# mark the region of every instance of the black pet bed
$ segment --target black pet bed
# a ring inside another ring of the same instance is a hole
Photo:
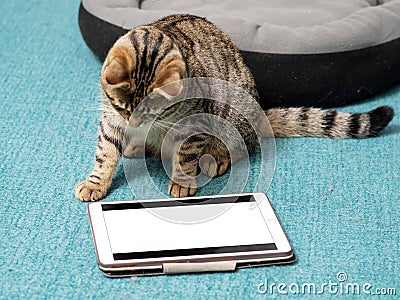
[[[308,106],[329,107],[338,106],[361,100],[378,94],[400,81],[400,0],[320,0],[316,1],[284,0],[254,0],[250,1],[236,0],[191,0],[82,0],[79,12],[79,26],[85,42],[102,61],[117,38],[136,26],[146,24],[164,16],[177,13],[187,13],[203,16],[217,25],[232,37],[254,75],[261,97],[261,104],[264,108],[282,106]]]

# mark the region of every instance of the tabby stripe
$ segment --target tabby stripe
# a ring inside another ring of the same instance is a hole
[[[135,75],[135,79],[137,83],[138,75],[138,70],[137,72],[139,65],[139,52],[140,46],[139,48],[139,43],[135,34],[135,31],[133,31],[130,36],[130,39],[131,43],[135,49],[136,54],[136,58],[135,61],[137,65],[137,69],[132,72],[134,72],[136,71]],[[133,73],[132,76],[133,78]]]
[[[101,180],[101,178],[99,176],[92,174],[88,177],[91,177],[95,178],[99,180]]]
[[[337,113],[337,111],[333,110],[329,110],[331,111],[326,111],[324,116],[323,119],[324,130],[328,135],[328,136],[330,135],[330,131],[334,125],[335,120]]]
[[[170,117],[171,109],[169,108],[167,108],[159,114],[156,119],[155,122],[162,121],[164,120],[167,121],[171,118],[168,117]]]
[[[185,143],[189,143],[189,144],[197,142],[201,142],[204,141],[204,138],[198,135],[193,135],[188,138],[187,139],[185,142]]]
[[[354,113],[350,115],[349,121],[348,136],[353,137],[357,137],[360,127],[360,115],[362,115],[358,113]]]
[[[224,163],[225,162],[219,162],[217,165],[217,171],[216,169],[217,173],[218,175],[220,172],[220,170],[222,166]]]
[[[147,78],[145,78],[145,81],[148,82],[152,73],[153,73],[155,60],[160,50],[160,46],[162,45],[163,39],[163,35],[160,33],[155,44],[152,49],[152,51],[150,57],[149,67],[150,72],[147,72]]]
[[[166,24],[164,26],[173,27],[179,23],[182,23],[186,21],[192,21],[190,22],[196,21],[196,20],[198,17],[190,15],[186,16],[180,16],[179,19],[173,18],[172,20],[174,21],[170,21],[167,19],[165,20],[170,22]]]
[[[167,55],[173,48],[173,44],[172,43],[167,46],[169,47],[165,49],[163,53],[159,55],[157,62],[154,63],[154,65],[151,70],[148,80],[151,81],[152,81],[155,75],[155,73],[159,65],[164,59]]]
[[[139,82],[139,85],[136,86],[135,90],[134,90],[130,99],[131,99],[131,102],[134,98],[138,98],[140,90],[139,88],[140,84]],[[134,79],[136,80],[138,79]],[[137,82],[139,81],[135,81]]]
[[[138,97],[145,94],[145,86],[146,84],[141,80],[137,86],[133,94],[133,98]]]
[[[106,90],[103,89],[103,91],[108,99],[112,101],[115,101],[115,99],[108,94]]]
[[[145,88],[145,83],[143,82],[143,78],[145,74],[147,68],[146,66],[148,47],[148,37],[150,33],[148,29],[144,27],[145,34],[144,34],[142,43],[144,44],[144,48],[142,52],[141,62],[138,61],[137,71],[135,75],[135,81],[140,83],[136,86],[136,87],[135,91],[133,93],[134,97],[138,97],[140,94],[138,93],[144,94]],[[133,42],[137,43],[136,37]]]
[[[182,30],[177,27],[171,27],[173,28],[166,27],[166,34],[172,35],[172,37],[170,36],[171,39],[182,43],[184,42],[188,42],[190,46],[185,46],[186,50],[191,52],[190,55],[194,57],[193,54],[193,49],[195,45],[195,43],[192,38],[191,38],[185,34]]]
[[[189,153],[191,154],[187,154],[181,155],[181,162],[186,163],[196,160],[198,157],[199,156],[195,153]]]
[[[118,106],[114,103],[110,101],[111,105],[116,111],[120,112],[124,112],[126,109],[123,108]]]
[[[100,130],[102,134],[102,135],[105,139],[106,140],[114,145],[120,154],[122,153],[122,145],[118,139],[111,137],[105,132],[103,123],[101,121],[100,124]]]
[[[301,112],[299,116],[300,121],[301,121],[302,126],[306,126],[307,121],[309,117],[308,115],[310,108],[306,107],[302,107]]]
[[[87,181],[93,184],[99,185],[99,182],[95,182],[89,179]]]
[[[229,114],[227,113],[231,111],[231,105],[227,103],[224,104],[223,113],[225,115]],[[233,110],[235,110],[234,108]]]
[[[187,144],[183,146],[183,145],[181,146],[179,152],[180,150],[180,153],[188,151],[192,149],[193,149],[193,147],[200,149],[204,147],[204,144],[199,142],[200,143],[197,143]]]
[[[115,103],[115,99],[112,97],[103,89],[104,93],[108,99],[111,105],[116,111],[120,112],[124,111],[124,109],[116,105],[115,105],[114,101]]]
[[[177,29],[175,28],[162,28],[165,29],[164,33],[168,35],[170,38],[176,42],[182,42],[182,37],[177,33],[172,31],[171,29]],[[187,47],[187,49],[181,49],[184,50],[188,50],[186,51],[192,50],[193,45],[191,48]],[[191,51],[191,56],[193,53],[193,51]],[[189,40],[188,41],[189,43]]]
[[[193,48],[195,45],[195,43],[191,37],[190,37],[185,33],[178,27],[176,27],[173,29],[179,33],[177,34],[180,34],[184,41],[189,42],[190,46],[190,48]]]
[[[283,126],[286,126],[288,122],[288,117],[290,114],[290,110],[288,109],[284,109],[286,110],[281,110],[280,113],[282,121],[283,125],[284,124]]]
[[[150,33],[147,28],[144,28],[145,34],[143,38],[143,40],[144,48],[142,52],[142,56],[140,65],[140,69],[138,73],[140,74],[139,76],[139,80],[142,81],[144,75],[146,70],[146,66],[148,47],[148,37]]]
[[[101,164],[105,163],[103,162],[105,161],[96,155],[96,162],[100,163]]]

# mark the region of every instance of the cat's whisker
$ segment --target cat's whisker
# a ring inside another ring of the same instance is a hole
[[[166,133],[168,132],[168,129],[160,126],[158,123],[158,125],[153,123],[154,128],[158,130],[160,130]]]
[[[166,132],[170,131],[170,130],[174,132],[179,133],[180,131],[175,128],[169,126],[158,122],[158,121],[154,122],[153,125],[157,128],[162,129]]]
[[[97,107],[97,110],[101,110],[100,111],[109,113],[113,114],[117,114],[117,113],[114,108],[113,108],[109,105],[105,103],[102,103],[100,107]]]
[[[155,122],[154,121],[153,126],[154,126],[158,128],[161,128],[165,130],[167,130],[171,129],[167,126],[161,123]]]
[[[180,128],[185,127],[196,127],[192,125],[182,124],[181,124],[177,122],[170,122],[160,119],[162,120],[157,120],[157,122],[161,123],[170,127],[174,126],[176,130],[176,127]]]
[[[187,124],[183,124],[168,122],[165,124],[164,121],[160,121],[163,123],[164,123],[163,125],[167,126],[174,130],[178,132],[179,131],[183,129],[192,129],[192,128],[196,129],[199,127],[196,125]],[[157,122],[159,122],[158,120]]]
[[[158,119],[157,122],[165,124],[174,126],[177,125],[175,126],[180,126],[180,124],[172,122],[166,121],[162,119]]]

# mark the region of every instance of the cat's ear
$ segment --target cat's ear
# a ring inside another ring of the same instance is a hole
[[[165,65],[161,69],[156,76],[156,78],[153,90],[155,92],[157,92],[166,98],[170,100],[175,98],[180,95],[183,89],[183,85],[181,80],[185,78],[186,68],[185,64],[181,58],[176,58]]]
[[[109,87],[113,89],[120,88],[125,89],[129,89],[131,85],[130,80],[130,75],[129,66],[126,55],[121,51],[110,58],[109,62],[106,65],[103,71],[103,75],[105,80]]]

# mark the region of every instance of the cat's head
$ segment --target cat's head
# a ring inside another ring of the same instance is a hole
[[[109,106],[132,126],[137,127],[154,119],[154,116],[161,114],[165,108],[169,106],[168,101],[178,96],[182,91],[182,85],[180,80],[186,78],[186,65],[180,51],[170,38],[154,27],[150,26],[141,26],[131,31],[119,39],[110,50],[103,65],[101,73],[101,84],[103,97]],[[146,97],[157,93],[158,97]]]

